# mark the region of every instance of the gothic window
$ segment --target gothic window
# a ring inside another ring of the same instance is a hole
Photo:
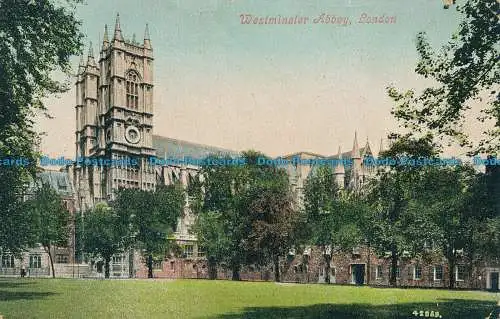
[[[136,109],[138,108],[138,101],[139,97],[138,95],[139,87],[139,83],[138,85],[139,78],[137,73],[133,71],[132,71],[127,74],[126,88],[126,98],[127,108],[131,108]]]

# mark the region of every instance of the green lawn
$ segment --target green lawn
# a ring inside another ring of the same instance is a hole
[[[494,308],[498,294],[480,292],[404,289],[389,289],[364,287],[290,284],[219,281],[185,280],[172,281],[154,280],[117,280],[23,279],[0,279],[0,313],[5,319],[22,318],[198,318],[370,318],[413,318],[412,312],[416,310],[438,311],[443,318],[483,318]]]

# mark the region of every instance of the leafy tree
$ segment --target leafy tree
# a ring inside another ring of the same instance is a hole
[[[306,227],[308,235],[308,243],[322,247],[325,264],[325,282],[330,284],[330,265],[333,254],[337,251],[346,251],[351,250],[363,242],[363,237],[361,229],[363,218],[365,214],[362,201],[358,194],[345,190],[341,190],[337,184],[331,167],[327,166],[321,166],[306,180],[305,189],[305,210],[307,217]]]
[[[84,251],[95,256],[99,256],[104,259],[105,273],[105,278],[109,278],[110,274],[110,262],[113,255],[122,251],[124,247],[124,240],[128,233],[128,229],[124,227],[115,211],[105,203],[97,203],[93,209],[85,213],[84,218],[84,223],[83,227],[84,231],[83,237],[84,243],[83,247]]]
[[[456,8],[465,18],[449,42],[438,51],[433,50],[424,32],[417,35],[417,49],[420,59],[415,70],[417,74],[432,80],[433,84],[418,94],[413,90],[400,92],[392,86],[388,88],[388,94],[397,103],[392,113],[403,125],[415,132],[431,131],[439,136],[450,136],[456,138],[462,146],[468,145],[473,147],[473,153],[487,152],[497,152],[500,147],[500,93],[497,88],[500,75],[500,66],[498,59],[500,52],[500,25],[498,20],[500,3],[496,0],[469,0]],[[466,113],[471,107],[472,101],[480,104],[482,108],[477,124],[486,121],[491,124],[485,133],[483,138],[477,145],[473,145],[462,128],[466,119],[469,123],[474,120]]]
[[[496,241],[495,236],[487,240],[485,236],[492,235],[491,231],[495,229],[493,212],[484,204],[487,194],[482,174],[477,173],[472,167],[463,165],[453,168],[433,168],[426,170],[426,174],[422,178],[422,187],[424,191],[419,194],[419,200],[426,204],[421,204],[421,213],[427,215],[434,226],[432,234],[434,243],[442,252],[447,261],[450,270],[454,270],[461,253],[465,255],[472,264],[480,261],[485,261],[494,254],[496,249],[498,256],[498,247],[488,247],[491,243]],[[455,288],[455,278],[454,271],[449,271],[449,288]]]
[[[82,45],[81,40],[83,36],[79,29],[81,24],[75,17],[74,5],[81,1],[66,1],[66,5],[59,1],[39,0],[41,1],[0,1],[0,151],[0,158],[8,158],[12,160],[23,158],[27,161],[21,166],[0,166],[0,204],[2,208],[0,215],[0,247],[11,252],[19,252],[31,244],[30,228],[23,213],[22,197],[26,192],[26,186],[31,174],[34,178],[38,153],[34,150],[39,140],[38,135],[33,128],[33,117],[36,111],[47,111],[42,101],[49,95],[64,92],[68,86],[51,78],[58,71],[69,74],[71,56],[79,53]]]
[[[307,235],[310,236],[307,240],[311,244],[320,246],[324,252],[323,256],[325,259],[326,270],[325,271],[325,282],[330,283],[330,265],[332,254],[327,250],[334,242],[333,237],[335,234],[333,230],[333,224],[337,222],[335,218],[338,212],[338,200],[340,190],[336,182],[331,168],[327,166],[321,166],[314,175],[311,175],[306,181],[304,191],[304,204],[308,222],[306,223],[307,231]]]
[[[84,215],[80,213],[79,213],[74,217],[75,237],[75,263],[82,263],[84,260]]]
[[[53,278],[55,278],[55,273],[53,259],[53,248],[59,246],[67,246],[68,244],[70,221],[70,214],[63,205],[63,201],[56,191],[47,184],[43,184],[35,190],[34,198],[30,200],[26,203],[26,207],[29,209],[29,213],[33,219],[33,232],[36,237],[36,242],[41,244],[49,257]]]
[[[206,253],[208,264],[208,269],[209,279],[217,279],[217,265],[225,260],[225,257],[230,254],[229,249],[231,244],[231,240],[224,231],[223,214],[216,212],[208,212],[198,215],[193,228],[192,231],[197,235],[198,245],[203,248]]]
[[[287,254],[292,247],[298,234],[298,227],[301,225],[302,217],[299,211],[294,208],[294,204],[290,189],[287,172],[282,169],[267,166],[255,167],[263,172],[243,193],[240,202],[240,209],[251,223],[251,230],[247,240],[246,250],[250,252],[250,256],[256,257],[256,262],[266,264],[270,261],[274,266],[275,281],[279,282],[281,280],[280,276],[279,257]]]
[[[224,260],[217,259],[217,263],[223,262],[228,264],[232,271],[232,280],[240,280],[240,272],[241,266],[247,261],[247,252],[245,246],[245,240],[248,236],[251,226],[250,222],[243,214],[238,203],[240,202],[243,190],[249,185],[251,179],[247,165],[207,165],[202,166],[197,177],[188,190],[191,197],[191,210],[203,221],[210,220],[215,223],[218,220],[217,224],[212,225],[211,227],[221,228],[224,235],[218,243],[225,246],[218,246],[216,250],[211,252],[212,256],[209,258],[216,258],[221,252],[225,252]],[[195,228],[194,231],[203,241],[199,244],[210,246],[204,239],[207,235],[202,228]],[[214,160],[230,160],[230,158],[212,155],[207,158]],[[213,214],[217,214],[217,219]]]
[[[295,223],[287,192],[286,173],[263,165],[259,165],[258,158],[265,155],[254,151],[243,152],[242,156],[245,160],[246,165],[205,165],[201,170],[198,177],[188,190],[191,198],[191,207],[199,220],[199,226],[193,229],[201,241],[201,245],[208,247],[210,260],[227,263],[231,267],[233,280],[240,280],[240,269],[243,264],[263,264],[272,259],[276,260],[285,248],[290,246],[292,232],[288,233]],[[211,158],[230,160],[224,157],[211,156]],[[208,241],[213,240],[218,243],[215,247]],[[223,235],[216,235],[214,231],[222,231]]]
[[[160,186],[153,192],[136,189],[123,189],[118,191],[116,199],[112,204],[112,206],[120,217],[120,223],[129,230],[129,234],[126,246],[132,246],[136,245],[142,249],[147,259],[148,274],[148,278],[153,278],[153,260],[155,256],[163,258],[168,245],[168,238],[175,228],[177,221],[182,215],[185,202],[185,197],[184,192],[181,186],[177,185]]]
[[[424,235],[429,231],[418,232],[416,227],[429,228],[428,220],[418,217],[418,206],[413,200],[417,193],[416,188],[421,170],[426,166],[417,164],[424,157],[429,159],[436,156],[436,146],[432,141],[432,136],[428,135],[418,138],[413,138],[410,134],[403,136],[395,134],[391,136],[394,141],[390,149],[382,153],[381,157],[391,158],[397,161],[398,165],[389,167],[378,171],[376,179],[370,182],[365,194],[367,200],[371,207],[367,216],[365,233],[369,234],[369,239],[373,246],[380,254],[390,251],[391,257],[391,272],[389,282],[391,286],[396,286],[396,270],[399,259],[405,251],[415,254],[423,248],[423,243],[426,239]],[[402,165],[406,161],[409,165]]]

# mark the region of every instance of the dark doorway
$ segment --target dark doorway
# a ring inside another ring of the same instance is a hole
[[[490,275],[491,290],[496,291],[500,290],[499,289],[499,272],[491,272]]]
[[[362,285],[364,284],[365,276],[365,264],[352,264],[351,266],[352,282],[357,285]]]

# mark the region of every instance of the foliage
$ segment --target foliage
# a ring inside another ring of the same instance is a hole
[[[42,101],[46,96],[66,91],[68,86],[51,78],[58,70],[69,75],[70,67],[70,56],[80,53],[82,34],[79,30],[80,23],[75,16],[74,5],[81,1],[67,1],[65,5],[55,1],[41,0],[39,1],[0,1],[0,157],[14,159],[25,158],[28,165],[16,166],[0,166],[0,179],[2,183],[0,191],[1,218],[0,229],[0,247],[13,252],[19,252],[31,244],[29,224],[25,220],[22,210],[22,196],[26,191],[29,175],[35,176],[37,154],[35,147],[39,141],[38,135],[33,128],[33,118],[37,110],[47,111]]]
[[[213,268],[215,263],[226,262],[233,271],[233,280],[239,280],[239,271],[246,258],[246,252],[244,246],[244,240],[248,236],[250,228],[250,221],[244,217],[239,209],[238,205],[242,191],[249,182],[247,165],[205,165],[200,170],[197,177],[188,190],[191,200],[191,210],[203,221],[211,221],[210,228],[196,227],[192,230],[200,237],[199,245],[206,247],[211,247],[216,249],[209,249],[207,257]],[[222,230],[222,234],[218,241],[222,245],[214,246],[209,242],[215,235],[205,233],[213,231],[214,227]],[[228,159],[230,158],[212,155],[208,158]],[[223,260],[217,258],[224,255]]]
[[[242,165],[204,166],[188,190],[191,200],[191,208],[198,218],[197,226],[192,229],[198,236],[199,244],[207,250],[207,257],[212,267],[216,264],[223,263],[229,264],[233,272],[233,280],[239,280],[239,272],[242,264],[265,264],[273,261],[276,265],[276,259],[290,248],[294,239],[299,216],[293,208],[291,195],[289,191],[288,177],[285,171],[257,163],[259,158],[265,155],[254,151],[247,151],[242,154],[246,164]]]
[[[32,232],[35,236],[35,242],[39,243],[43,246],[49,257],[53,277],[55,278],[55,274],[53,262],[53,253],[52,249],[57,246],[64,247],[68,245],[69,234],[71,225],[70,222],[70,214],[63,205],[63,200],[56,191],[47,184],[43,184],[35,189],[34,198],[27,201],[25,206],[28,212],[24,215],[32,218]]]
[[[433,80],[434,86],[429,86],[418,95],[413,89],[402,93],[393,87],[388,87],[388,94],[397,104],[392,113],[406,127],[415,132],[431,131],[441,136],[450,136],[456,138],[462,146],[474,146],[473,153],[497,152],[500,147],[500,93],[498,89],[500,74],[500,65],[498,59],[500,55],[500,24],[498,20],[498,15],[500,3],[496,0],[469,0],[457,8],[464,18],[453,38],[437,52],[432,49],[425,33],[419,33],[417,37],[417,49],[420,59],[415,70],[417,74]],[[479,144],[473,145],[462,128],[465,121],[472,122],[471,116],[466,113],[471,107],[471,103],[482,105],[481,114],[477,119],[477,124],[486,121],[491,124]]]
[[[287,172],[282,169],[266,166],[254,167],[261,171],[258,178],[243,191],[239,205],[243,215],[251,222],[251,229],[247,239],[245,247],[249,256],[253,257],[250,262],[267,265],[272,260],[274,267],[275,281],[280,281],[280,275],[279,258],[286,255],[293,246],[297,238],[299,226],[302,224],[302,217],[299,211],[294,208],[294,203],[290,189]]]
[[[477,173],[472,167],[463,165],[453,168],[437,168],[427,169],[421,183],[424,191],[419,193],[419,199],[422,203],[420,213],[428,217],[433,231],[427,236],[441,251],[448,262],[449,269],[454,269],[462,251],[472,264],[479,261],[491,261],[490,257],[498,256],[498,245],[495,249],[495,236],[486,238],[496,226],[494,212],[485,203],[487,199],[486,185],[483,176]],[[454,273],[450,271],[449,287],[453,289],[455,281]]]
[[[208,262],[209,272],[209,279],[216,279],[217,275],[217,264],[224,261],[226,256],[230,254],[229,248],[231,244],[231,238],[227,236],[224,230],[223,214],[216,212],[208,212],[198,215],[192,230],[197,236],[198,244],[202,247],[206,254]]]
[[[362,243],[361,222],[364,215],[363,204],[359,197],[354,193],[339,188],[335,179],[332,168],[328,166],[319,166],[308,178],[305,183],[304,196],[305,211],[307,220],[305,227],[308,238],[306,243],[323,247],[326,268],[325,275],[325,282],[329,283],[330,279],[330,264],[333,254],[337,251],[347,251],[351,250]]]
[[[370,182],[365,193],[365,197],[370,207],[364,223],[366,227],[364,231],[368,234],[367,239],[371,246],[380,254],[391,252],[391,266],[390,283],[393,287],[396,283],[396,268],[400,257],[406,252],[410,253],[414,256],[420,252],[426,239],[423,234],[429,234],[430,226],[428,220],[419,214],[420,202],[414,202],[417,191],[419,176],[426,165],[396,165],[378,171],[376,179]],[[432,141],[432,135],[427,135],[416,139],[410,134],[403,136],[395,134],[391,136],[394,142],[388,150],[378,156],[389,157],[400,163],[407,161],[418,161],[421,157],[432,158],[436,155],[435,145]]]
[[[83,236],[84,240],[84,251],[97,257],[98,256],[104,259],[105,271],[105,278],[109,278],[110,272],[110,262],[113,255],[122,251],[124,247],[124,241],[128,233],[126,228],[119,221],[119,217],[112,208],[105,203],[97,203],[93,209],[85,213],[83,226],[84,232]]]
[[[129,234],[127,238],[126,246],[130,247],[134,246],[142,249],[147,259],[149,277],[152,277],[152,261],[154,257],[159,257],[164,258],[168,245],[168,237],[174,230],[180,216],[182,215],[185,201],[185,196],[182,187],[178,184],[173,185],[161,186],[153,192],[136,189],[122,189],[117,192],[116,198],[111,205],[119,216],[119,223],[128,230]]]

